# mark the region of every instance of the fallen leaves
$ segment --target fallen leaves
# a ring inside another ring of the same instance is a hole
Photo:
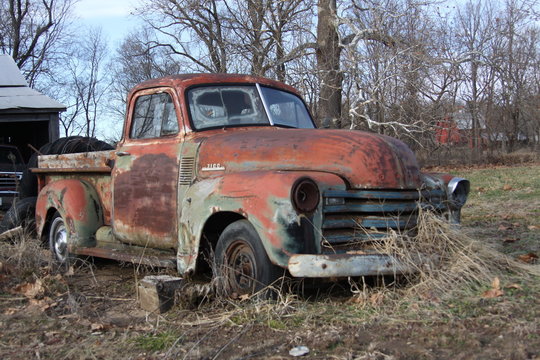
[[[18,285],[12,289],[12,293],[22,295],[30,299],[34,299],[41,298],[45,296],[47,292],[52,293],[51,295],[59,295],[58,291],[51,291],[55,288],[59,288],[59,285],[65,284],[65,282],[61,275],[58,274],[53,276],[49,275],[45,276],[46,277],[36,279],[34,282],[26,282]]]
[[[42,299],[30,299],[28,308],[32,308],[41,312],[43,312],[54,306],[58,305],[58,302],[48,297],[46,297]]]
[[[508,231],[513,230],[517,228],[521,227],[521,224],[517,222],[515,222],[510,224],[504,223],[499,225],[498,230],[499,231]]]
[[[0,261],[0,274],[4,274],[8,275],[13,273],[15,269],[12,265],[4,263]]]
[[[92,323],[90,326],[91,331],[93,332],[106,331],[111,328],[111,326],[110,324],[98,323]]]
[[[11,308],[5,311],[4,314],[11,315],[22,310],[29,312],[36,311],[43,312],[53,307],[57,306],[59,302],[50,298],[61,294],[57,291],[60,284],[65,284],[65,281],[60,274],[52,276],[48,275],[42,278],[35,279],[33,282],[25,282],[14,287],[11,291],[11,293],[24,296],[20,299],[22,300],[26,299],[28,301],[25,306],[18,308]]]
[[[43,296],[45,292],[45,287],[44,289],[43,282],[39,279],[32,283],[24,283],[17,286],[12,290],[16,294],[20,294],[30,299],[34,299]]]
[[[4,315],[13,315],[20,311],[21,309],[22,308],[10,307],[6,309],[3,312]]]
[[[517,259],[525,263],[531,264],[535,263],[538,259],[538,255],[534,254],[536,253],[529,252],[531,253],[523,254],[518,256]]]
[[[507,289],[513,289],[522,290],[522,286],[518,284],[514,283],[510,284],[509,284],[504,287]]]
[[[482,297],[488,299],[493,298],[497,298],[502,296],[506,294],[505,293],[501,288],[500,278],[496,277],[492,280],[491,288],[487,290],[482,293]],[[504,286],[504,289],[508,289],[521,290],[523,289],[521,285],[516,283],[511,283]]]
[[[349,302],[354,304],[358,304],[363,306],[370,305],[373,307],[377,307],[383,304],[385,298],[385,294],[382,292],[375,292],[371,294],[368,294],[361,292],[349,299]]]
[[[483,298],[496,298],[504,295],[504,291],[500,289],[500,281],[498,277],[495,277],[492,282],[491,287],[491,289],[485,291],[482,295]]]

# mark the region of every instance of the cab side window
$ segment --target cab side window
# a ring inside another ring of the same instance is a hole
[[[136,99],[130,133],[131,139],[140,139],[155,138],[170,135],[177,134],[179,130],[176,114],[171,96],[165,92],[140,96]]]

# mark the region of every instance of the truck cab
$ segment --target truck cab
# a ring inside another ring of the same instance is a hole
[[[39,234],[48,241],[57,261],[66,262],[74,255],[89,255],[175,267],[181,275],[190,275],[200,269],[204,254],[215,254],[213,263],[228,285],[237,293],[259,291],[285,273],[295,277],[330,278],[393,274],[411,271],[394,256],[374,252],[370,244],[387,236],[390,230],[406,233],[414,232],[419,208],[428,208],[452,222],[459,222],[459,215],[469,190],[469,181],[444,174],[422,174],[411,150],[401,141],[386,136],[359,131],[317,129],[305,104],[294,88],[270,79],[244,75],[195,74],[168,77],[144,82],[130,92],[122,139],[114,151],[39,157],[38,173],[40,189],[36,207],[36,221]]]

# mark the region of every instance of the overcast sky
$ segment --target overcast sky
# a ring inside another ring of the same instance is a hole
[[[130,30],[136,26],[137,22],[135,18],[130,14],[138,4],[139,0],[81,0],[76,4],[75,13],[82,21],[83,25],[98,26],[102,28],[104,34],[114,47]]]

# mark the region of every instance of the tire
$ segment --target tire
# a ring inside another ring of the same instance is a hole
[[[277,295],[276,291],[269,288],[280,276],[284,271],[271,263],[256,231],[250,223],[246,220],[239,220],[227,226],[219,238],[215,252],[217,269],[217,273],[222,282],[224,292],[228,295],[238,295],[259,293],[263,298],[271,298]]]
[[[49,247],[53,255],[53,258],[58,265],[68,267],[73,257],[68,251],[69,233],[64,220],[60,214],[56,212],[51,220],[51,224],[49,228]]]
[[[35,211],[36,197],[30,197],[23,199],[15,201],[10,208],[6,213],[0,223],[0,234],[11,229],[21,226],[31,232],[35,232],[34,225],[35,227],[34,217]]]
[[[89,137],[72,136],[70,137],[61,138],[44,145],[39,149],[39,153],[43,155],[49,155],[64,154],[110,150],[115,149],[112,145],[97,139]],[[24,198],[37,196],[37,176],[30,172],[30,168],[36,168],[38,164],[37,154],[35,152],[30,158],[19,185],[19,198],[23,199]]]

